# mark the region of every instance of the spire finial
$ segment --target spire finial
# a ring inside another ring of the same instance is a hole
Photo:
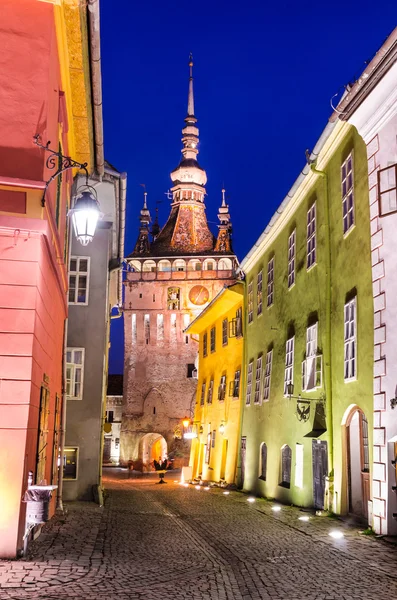
[[[225,192],[226,192],[225,188],[222,188],[222,205],[220,206],[225,207],[226,207]]]
[[[190,116],[194,116],[194,105],[193,84],[193,57],[191,52],[189,56],[189,61],[188,65],[190,70],[189,83],[188,102],[187,115]]]

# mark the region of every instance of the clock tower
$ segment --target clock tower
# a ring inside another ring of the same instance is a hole
[[[190,71],[187,114],[182,132],[182,159],[170,176],[173,183],[171,209],[165,225],[161,228],[156,217],[152,227],[146,192],[139,219],[140,225],[138,237],[134,250],[127,258],[127,274],[125,282],[124,325],[125,333],[123,414],[120,439],[121,463],[134,460],[134,468],[149,470],[153,460],[168,457],[175,459],[175,467],[188,460],[189,448],[182,438],[181,421],[184,416],[193,416],[196,392],[198,347],[195,338],[184,333],[185,328],[200,313],[225,285],[233,283],[238,260],[232,251],[230,214],[223,189],[217,237],[210,231],[205,213],[206,171],[198,164],[199,134],[194,108],[193,81],[193,61],[190,55],[189,66]]]

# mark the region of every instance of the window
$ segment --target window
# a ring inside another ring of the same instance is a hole
[[[231,320],[230,324],[229,337],[242,337],[243,332],[242,331],[242,309],[241,307],[236,310],[236,316],[235,318]]]
[[[251,401],[252,382],[253,368],[253,361],[251,361],[248,366],[247,384],[246,395],[246,405],[249,405]]]
[[[63,479],[68,480],[77,480],[78,452],[78,447],[65,447],[64,450],[63,478]]]
[[[214,380],[210,380],[208,391],[207,399],[207,403],[210,404],[212,403],[213,393]]]
[[[263,274],[262,269],[258,272],[257,277],[257,313],[258,317],[262,312],[262,296],[263,278]]]
[[[253,283],[251,280],[248,285],[248,323],[251,323],[253,320]]]
[[[227,318],[222,320],[222,345],[224,346],[228,344],[228,320]]]
[[[291,449],[288,445],[284,445],[281,450],[281,477],[279,485],[283,487],[290,488],[291,476],[291,465],[292,453]]]
[[[211,448],[214,448],[215,446],[216,434],[216,430],[214,430],[212,431]]]
[[[90,262],[90,257],[79,257],[73,256],[70,258],[69,273],[69,286],[68,303],[74,305],[88,305],[89,278]]]
[[[295,281],[295,270],[296,236],[296,229],[290,235],[288,241],[288,288],[290,288],[294,285]]]
[[[36,484],[40,484],[45,478],[47,453],[48,449],[47,447],[48,439],[48,423],[49,411],[50,391],[44,384],[41,388],[39,418],[39,425],[37,447],[36,478]]]
[[[61,406],[60,397],[56,394],[55,401],[54,432],[53,443],[53,454],[52,461],[51,480],[51,484],[56,484],[58,480],[58,469],[59,465],[58,461],[60,452],[59,439],[60,426],[61,416]]]
[[[343,233],[346,234],[354,224],[354,194],[353,171],[353,158],[351,153],[342,165],[341,170],[342,203],[343,219]]]
[[[256,368],[255,389],[254,400],[254,404],[259,404],[261,399],[260,392],[261,385],[262,365],[262,356],[257,357]]]
[[[205,446],[205,463],[208,464],[210,463],[211,447],[211,432],[209,431],[207,435],[207,442]]]
[[[164,318],[163,314],[157,314],[157,340],[160,341],[164,340]]]
[[[180,288],[176,287],[169,287],[167,291],[167,309],[170,310],[179,310],[180,308]]]
[[[260,456],[260,476],[259,478],[264,481],[266,481],[267,473],[267,447],[266,443],[262,443],[261,447]]]
[[[302,363],[302,390],[309,391],[322,386],[322,356],[317,354],[317,348],[318,344],[317,340],[318,328],[318,323],[316,323],[307,328],[306,339],[306,358]]]
[[[392,164],[385,168],[378,171],[379,206],[379,213],[381,217],[397,211],[397,164]]]
[[[218,391],[218,400],[222,401],[225,399],[226,391],[226,375],[222,375],[221,377],[219,386]]]
[[[145,314],[144,317],[144,326],[145,340],[146,344],[148,344],[150,340],[150,316],[149,314]]]
[[[297,443],[296,446],[296,451],[295,474],[295,486],[299,488],[303,488],[303,453],[304,445]]]
[[[208,353],[208,335],[206,331],[203,336],[203,356],[206,357]]]
[[[356,304],[356,298],[345,304],[344,311],[344,381],[354,380],[356,377]]]
[[[264,392],[263,397],[264,401],[265,401],[269,400],[270,396],[270,384],[271,380],[272,358],[272,350],[270,350],[266,355],[265,375],[264,380]]]
[[[268,265],[267,274],[267,307],[269,307],[273,304],[274,300],[274,257],[269,261]]]
[[[210,331],[210,349],[211,353],[215,352],[216,346],[216,328],[214,327],[212,327]]]
[[[205,401],[205,394],[206,384],[205,380],[202,384],[201,388],[200,405],[203,406]]]
[[[83,384],[84,358],[85,348],[68,348],[66,354],[66,394],[69,399],[82,400]]]
[[[368,422],[364,414],[360,412],[361,425],[361,429],[363,442],[363,472],[369,472],[369,449],[368,426]]]
[[[187,364],[187,378],[193,378],[196,371],[194,363],[191,363]]]
[[[241,374],[240,370],[236,370],[235,373],[233,382],[231,382],[232,387],[231,391],[231,395],[234,399],[239,397],[240,389],[240,382]]]
[[[286,354],[285,365],[284,388],[284,396],[288,395],[287,394],[287,384],[292,383],[293,385],[293,376],[294,354],[294,336],[286,341]]]
[[[106,411],[106,421],[109,423],[113,423],[114,421],[114,411]]]
[[[316,262],[316,203],[314,203],[308,211],[307,216],[307,269],[313,266]]]
[[[132,334],[132,343],[136,343],[137,341],[137,327],[136,314],[132,314],[131,320]]]

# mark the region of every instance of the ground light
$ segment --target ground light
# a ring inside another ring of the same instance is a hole
[[[281,511],[281,507],[276,505],[274,506],[272,506],[272,511],[276,512],[280,512]]]
[[[253,503],[257,500],[253,497],[249,497],[248,499],[247,497],[247,502]]]
[[[329,532],[329,536],[335,539],[340,539],[344,537],[344,535],[342,531],[338,530],[334,530]]]
[[[200,490],[200,485],[196,485],[195,488],[196,490]]]
[[[224,495],[228,495],[231,493],[228,491],[224,491],[223,493]]]
[[[310,517],[308,516],[303,516],[299,517],[299,520],[302,521],[306,522],[309,521]]]
[[[207,486],[203,488],[205,489],[203,490],[207,491],[211,488]]]
[[[186,483],[181,484],[183,485],[183,487],[187,488],[190,486],[188,485],[190,484]]]

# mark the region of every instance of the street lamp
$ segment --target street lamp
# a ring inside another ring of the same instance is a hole
[[[83,191],[78,192],[74,200],[74,207],[68,212],[71,216],[76,237],[79,242],[84,246],[93,240],[98,219],[100,215],[100,210],[95,189],[88,185],[83,186]]]
[[[315,402],[317,405],[321,405],[324,409],[326,398],[325,394],[323,394],[318,398],[312,398],[302,397],[299,393],[298,397],[293,395],[294,391],[294,385],[290,380],[286,385],[286,389],[287,395],[290,400],[293,398],[297,400],[296,409],[296,415],[299,421],[307,421],[310,416],[310,412],[311,402]]]

